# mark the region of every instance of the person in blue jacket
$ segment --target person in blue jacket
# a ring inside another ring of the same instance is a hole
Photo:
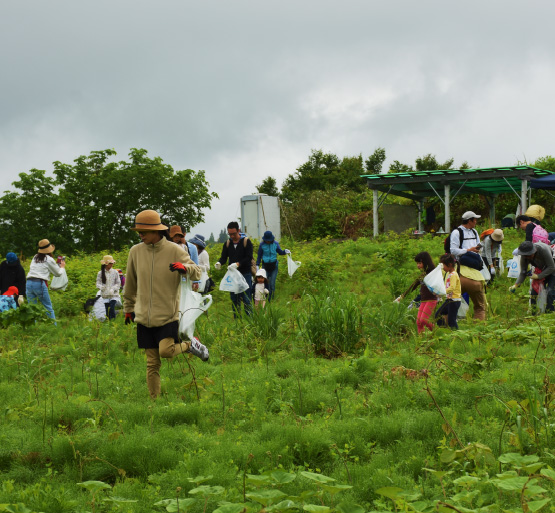
[[[278,267],[277,254],[281,255],[290,254],[290,250],[287,249],[283,250],[275,239],[275,238],[271,231],[266,231],[263,236],[262,241],[259,247],[256,264],[258,268],[262,263],[262,267],[266,270],[268,282],[269,296],[268,301],[272,300],[275,290],[275,284],[278,272]]]

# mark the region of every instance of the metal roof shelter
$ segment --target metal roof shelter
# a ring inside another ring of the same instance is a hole
[[[373,190],[373,216],[374,236],[378,236],[378,209],[383,203],[386,197],[390,194],[414,200],[420,214],[423,210],[423,203],[426,198],[436,196],[441,200],[445,207],[445,230],[450,233],[450,203],[458,194],[481,194],[485,196],[490,207],[490,219],[495,220],[495,197],[499,194],[512,192],[518,196],[523,212],[527,210],[528,181],[537,178],[554,174],[550,171],[540,169],[529,166],[510,166],[455,170],[437,170],[371,175],[360,175],[367,179],[368,187]],[[422,230],[420,215],[418,230]]]

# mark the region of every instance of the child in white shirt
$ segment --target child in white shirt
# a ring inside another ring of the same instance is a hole
[[[268,286],[267,274],[265,269],[259,269],[256,273],[255,279],[255,283],[253,285],[252,292],[254,297],[255,305],[256,309],[261,303],[263,309],[266,303],[266,299],[269,293]]]

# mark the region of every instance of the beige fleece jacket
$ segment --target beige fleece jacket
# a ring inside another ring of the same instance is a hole
[[[151,245],[141,243],[132,247],[129,252],[126,273],[126,280],[123,293],[125,313],[135,312],[135,321],[147,327],[159,327],[179,319],[179,307],[181,274],[170,271],[169,265],[174,262],[182,262],[187,269],[186,277],[192,281],[199,280],[201,273],[200,268],[193,262],[189,256],[179,245],[162,238],[158,243]]]

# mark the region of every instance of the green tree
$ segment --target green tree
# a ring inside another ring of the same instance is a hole
[[[55,191],[56,183],[52,177],[47,177],[45,170],[32,169],[27,173],[19,173],[19,179],[11,184],[19,192],[6,192],[0,199],[0,217],[2,221],[0,225],[0,245],[3,254],[9,250],[27,255],[31,255],[36,253],[39,240],[46,238],[57,243],[62,249],[67,241],[67,229],[60,220],[60,212],[63,208]]]
[[[539,158],[533,163],[533,167],[554,172],[555,172],[555,158],[551,156],[547,156]]]
[[[261,194],[266,194],[270,196],[274,196],[274,197],[279,195],[279,191],[277,185],[276,179],[270,176],[269,176],[263,180],[261,184],[256,186],[257,192]]]
[[[436,170],[442,170],[453,169],[454,158],[449,159],[443,163],[438,163],[436,156],[430,153],[420,157],[416,158],[415,163],[415,167],[417,171]]]
[[[359,176],[364,174],[362,156],[344,157],[341,161],[335,154],[325,153],[321,150],[312,150],[307,162],[298,167],[295,173],[289,175],[283,183],[281,195],[283,199],[290,201],[312,191],[323,190],[331,190],[340,187],[344,187],[348,189],[361,191],[365,189],[366,181]]]
[[[397,160],[394,160],[392,164],[391,164],[388,172],[391,173],[412,172],[413,170],[412,166],[408,165],[402,163]]]
[[[22,226],[21,221],[33,220],[36,234],[31,243],[34,247],[39,239],[47,237],[64,252],[79,250],[84,251],[116,250],[137,242],[136,234],[130,230],[137,212],[146,209],[156,209],[163,217],[165,223],[172,224],[179,222],[189,227],[204,221],[203,209],[210,207],[211,201],[218,195],[210,192],[203,171],[183,170],[175,171],[159,157],[149,158],[145,149],[131,149],[129,156],[131,161],[109,162],[110,157],[117,155],[114,150],[93,151],[87,156],[80,156],[71,164],[54,162],[54,179],[47,177],[43,171],[33,170],[28,174],[22,173],[19,181],[12,184],[22,192],[9,193],[0,199],[0,208],[8,233],[6,238],[2,237],[3,244],[13,245],[21,235],[14,232],[11,226]],[[31,254],[28,243],[22,243],[24,253]]]
[[[378,147],[373,154],[368,157],[365,162],[365,166],[368,174],[380,174],[382,170],[383,164],[386,159],[386,153],[385,148]]]
[[[219,235],[217,242],[219,243],[223,243],[227,241],[228,237],[227,233],[227,229],[222,229]]]
[[[208,244],[212,244],[215,243],[215,240],[213,232],[211,232],[210,236],[207,242]]]

